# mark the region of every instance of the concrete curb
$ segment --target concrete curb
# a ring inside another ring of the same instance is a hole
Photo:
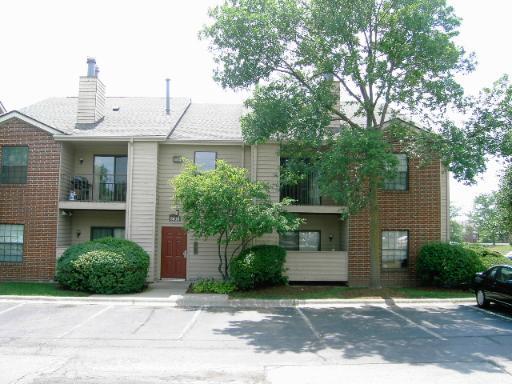
[[[476,301],[472,298],[432,299],[313,299],[302,300],[292,299],[229,299],[227,295],[207,294],[188,294],[184,295],[174,295],[164,298],[132,297],[63,297],[41,296],[22,296],[0,295],[0,302],[23,302],[46,303],[79,304],[137,305],[144,306],[202,307],[261,308],[276,308],[318,306],[355,306],[376,304],[380,305],[409,304],[425,305],[434,304],[472,304]]]

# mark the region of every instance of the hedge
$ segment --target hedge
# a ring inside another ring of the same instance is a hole
[[[446,287],[457,287],[471,282],[476,272],[483,270],[483,266],[476,252],[470,249],[464,248],[462,245],[436,242],[424,245],[421,249],[416,264],[417,273],[423,283],[431,285]]]
[[[97,240],[90,241],[72,246],[66,250],[57,263],[56,279],[63,287],[73,290],[107,294],[141,292],[144,288],[149,266],[149,255],[137,244],[128,240],[113,238],[105,238]]]
[[[230,265],[230,278],[239,290],[248,290],[261,287],[285,284],[288,280],[284,275],[285,270],[284,265],[286,257],[286,250],[281,247],[274,245],[259,245],[244,250],[236,257],[231,260]]]

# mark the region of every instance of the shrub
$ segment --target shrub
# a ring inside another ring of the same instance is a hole
[[[485,270],[495,265],[499,265],[503,264],[512,265],[512,261],[504,256],[500,253],[489,249],[480,245],[467,245],[463,246],[467,249],[470,249],[476,252],[482,264],[482,270]]]
[[[228,294],[236,290],[236,287],[234,283],[230,281],[224,281],[212,279],[202,279],[193,283],[191,288],[192,292],[197,293],[209,293],[224,294]]]
[[[143,290],[149,266],[149,256],[140,246],[133,242],[124,239],[104,238],[72,246],[66,250],[57,263],[56,280],[64,287],[73,290],[100,293],[124,293],[139,292]]]
[[[475,273],[484,269],[481,261],[477,254],[474,250],[465,248],[459,244],[437,243],[430,243],[422,247],[420,251],[416,266],[418,275],[424,283],[445,287],[455,287],[463,285],[471,281]]]
[[[283,248],[273,245],[259,245],[244,250],[236,257],[231,260],[230,267],[230,277],[238,289],[243,290],[248,290],[260,287],[285,284],[288,280],[284,275],[284,265],[286,257],[286,252]]]

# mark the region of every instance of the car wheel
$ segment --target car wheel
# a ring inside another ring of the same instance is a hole
[[[485,308],[489,306],[490,302],[486,297],[485,292],[482,290],[477,290],[476,295],[476,299],[478,307],[483,308]]]

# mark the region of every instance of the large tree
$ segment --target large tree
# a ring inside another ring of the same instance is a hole
[[[470,219],[474,224],[479,237],[479,242],[489,242],[494,244],[498,241],[502,241],[507,238],[507,231],[502,213],[498,206],[498,193],[493,192],[491,193],[483,193],[476,196],[474,200],[473,210],[470,213]]]
[[[427,162],[437,157],[460,179],[469,180],[485,168],[484,149],[480,142],[468,137],[467,131],[447,118],[446,112],[467,106],[461,85],[456,80],[456,74],[473,71],[473,58],[454,42],[460,20],[444,0],[229,0],[209,11],[213,21],[202,30],[201,36],[209,40],[217,65],[214,76],[222,86],[236,89],[255,87],[253,95],[246,103],[250,111],[242,120],[244,138],[251,143],[260,143],[271,139],[282,143],[282,156],[306,159],[305,166],[315,168],[320,176],[321,191],[347,207],[349,212],[355,212],[364,207],[369,207],[370,239],[371,286],[380,287],[381,241],[377,192],[385,179],[394,176],[397,162],[388,139],[392,137],[401,142],[402,150]],[[402,128],[408,126],[395,118],[398,113],[406,114],[410,120],[421,123],[422,130]],[[333,81],[340,84],[341,100],[332,95]],[[342,128],[333,127],[333,118]]]

